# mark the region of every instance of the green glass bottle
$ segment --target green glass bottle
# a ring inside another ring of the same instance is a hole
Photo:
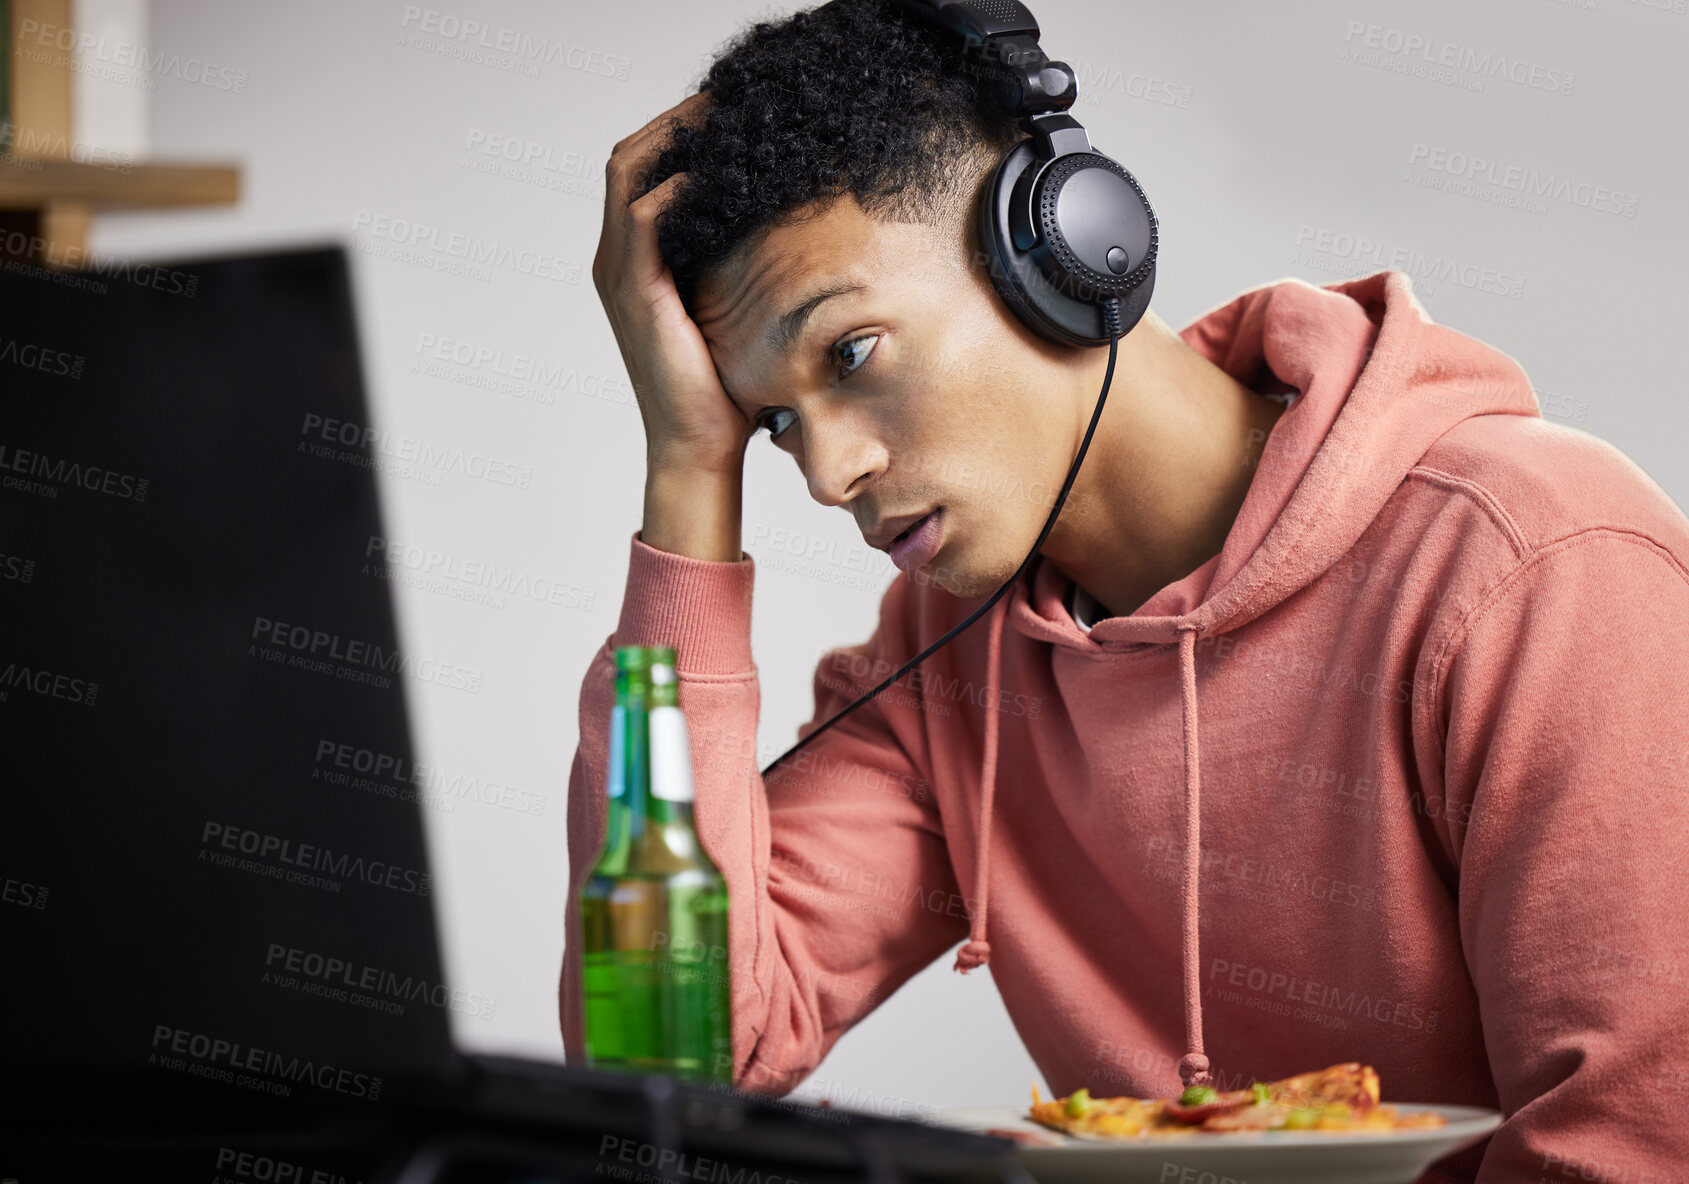
[[[680,706],[673,647],[645,647],[646,662],[618,653],[618,700],[623,709],[622,799],[626,807],[626,834],[614,844],[608,827],[605,850],[580,891],[582,992],[587,1062],[593,1066],[637,1072],[661,1072],[681,1079],[732,1084],[732,1053],[727,891],[724,878],[700,845],[693,820],[693,777],[688,734]]]
[[[615,655],[616,666],[615,697],[611,720],[606,779],[606,837],[597,868],[607,874],[618,874],[625,866],[628,847],[629,821],[629,803],[626,791],[626,721],[630,673],[648,670],[651,650],[641,646],[619,647]]]

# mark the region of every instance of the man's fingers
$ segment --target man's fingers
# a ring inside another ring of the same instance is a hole
[[[632,203],[628,208],[630,227],[627,258],[629,271],[625,279],[632,290],[645,292],[654,284],[666,283],[666,267],[658,248],[655,220],[687,173],[678,173],[671,176]]]
[[[600,246],[607,245],[614,249],[626,223],[630,192],[643,182],[644,174],[667,141],[667,135],[660,137],[652,134],[661,129],[671,129],[674,122],[701,123],[709,97],[706,92],[697,92],[655,117],[638,131],[618,142],[606,167],[605,203]]]
[[[644,173],[672,137],[674,126],[679,123],[695,126],[702,124],[709,95],[699,91],[655,117],[639,130],[618,143],[613,150],[611,160],[619,180],[617,200],[619,209],[628,205],[628,195],[643,182]],[[611,185],[607,184],[607,201],[610,195]]]
[[[674,174],[626,207],[614,233],[602,238],[593,265],[593,276],[601,296],[607,297],[617,288],[646,294],[652,285],[667,285],[666,267],[657,244],[655,219],[688,174],[683,172]]]
[[[695,123],[695,119],[689,117],[701,112],[709,97],[708,92],[695,92],[668,109],[654,117],[644,126],[616,143],[611,151],[613,155],[635,146],[638,141],[677,118],[682,122]]]

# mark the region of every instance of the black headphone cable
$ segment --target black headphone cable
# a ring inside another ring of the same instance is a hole
[[[1118,341],[1121,336],[1120,297],[1110,296],[1102,304],[1106,330],[1109,338],[1109,357],[1101,392],[1089,424],[1057,499],[1035,544],[1013,576],[964,620],[867,693],[834,715],[761,770],[764,778],[788,757],[806,745],[855,708],[870,700],[971,625],[986,612],[1019,580],[1041,548],[1053,526],[1071,488],[1100,418],[1111,383],[1117,356]]]

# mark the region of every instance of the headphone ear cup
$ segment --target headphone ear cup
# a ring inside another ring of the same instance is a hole
[[[1025,325],[1049,341],[1075,347],[1105,346],[1109,340],[1100,296],[1088,300],[1079,294],[1091,290],[1088,284],[1057,263],[1058,278],[1053,281],[1029,252],[1016,247],[1010,213],[1018,182],[1044,163],[1033,146],[1033,139],[1022,140],[1004,156],[983,188],[976,211],[976,224],[983,262],[1000,297]],[[1119,295],[1122,335],[1134,327],[1148,307],[1154,286],[1155,266],[1153,247],[1148,265],[1140,265],[1141,280]],[[1149,219],[1153,244],[1154,216],[1146,200],[1139,199],[1142,208],[1129,214]]]
[[[1020,150],[1016,148],[1000,161],[988,184],[983,187],[976,210],[976,227],[980,249],[979,262],[984,265],[999,296],[1023,323],[1044,338],[1063,344],[1069,344],[1048,326],[1044,316],[1035,308],[1012,263],[1004,254],[1005,244],[1012,248],[1012,233],[1007,223],[1007,195],[1025,167],[1017,159]]]

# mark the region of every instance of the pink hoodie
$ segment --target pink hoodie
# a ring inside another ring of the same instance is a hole
[[[1246,499],[1219,555],[1130,614],[1079,628],[1067,606],[1073,584],[1040,559],[988,616],[761,781],[756,743],[760,687],[749,644],[754,561],[705,562],[654,550],[634,535],[621,620],[585,673],[568,811],[572,900],[600,847],[614,646],[675,645],[692,739],[700,837],[729,882],[736,1080],[745,1088],[784,1094],[811,1072],[845,1031],[916,972],[965,937],[958,968],[988,962],[1009,1014],[1052,1091],[1165,1096],[1204,1078],[1223,1090],[1354,1059],[1377,1067],[1387,1100],[1497,1105],[1508,1118],[1486,1144],[1444,1162],[1423,1180],[1681,1180],[1689,1163],[1689,886],[1689,675],[1689,521],[1647,474],[1602,439],[1543,420],[1525,372],[1504,353],[1431,321],[1401,272],[1315,287],[1294,278],[1248,291],[1182,329],[1183,340],[1252,390],[1301,392],[1269,435]],[[869,641],[829,651],[815,673],[812,731],[980,605],[899,575],[885,592]],[[568,1058],[581,1058],[576,913],[570,908],[559,1004]]]

